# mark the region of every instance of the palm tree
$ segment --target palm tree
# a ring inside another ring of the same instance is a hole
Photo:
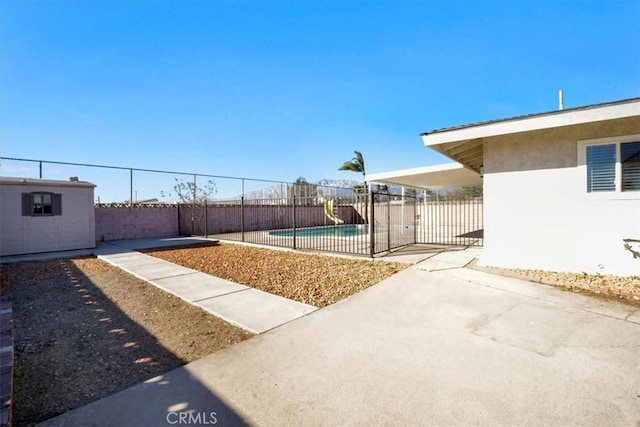
[[[365,168],[365,164],[364,159],[360,151],[354,151],[355,157],[349,161],[346,161],[338,170],[345,171],[350,171],[362,173],[363,177],[363,190],[366,191]]]
[[[354,150],[355,157],[349,161],[344,162],[344,164],[337,170],[344,171],[350,171],[362,173],[363,178],[363,182],[362,191],[365,195],[364,208],[364,214],[365,222],[368,222],[368,196],[366,179],[365,170],[365,164],[364,159],[360,151]],[[359,192],[357,187],[355,187],[356,193]]]

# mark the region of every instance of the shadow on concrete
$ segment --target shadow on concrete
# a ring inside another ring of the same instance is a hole
[[[483,229],[479,229],[470,232],[458,235],[456,237],[468,238],[472,238],[483,239],[484,237],[484,231]]]
[[[214,412],[231,424],[243,424],[242,419],[210,390],[195,379],[179,372],[165,373],[183,366],[186,362],[160,343],[156,336],[134,320],[106,295],[97,284],[75,264],[81,258],[2,265],[3,288],[0,299],[13,301],[15,336],[14,425],[29,425],[63,414],[44,425],[174,425],[166,418],[169,413],[210,413]],[[106,397],[155,377],[135,388],[142,391],[127,399],[117,399],[112,403]],[[80,407],[98,399],[93,408],[104,408],[103,412],[81,408],[66,414],[70,410]],[[96,278],[100,277],[100,271],[88,273]]]

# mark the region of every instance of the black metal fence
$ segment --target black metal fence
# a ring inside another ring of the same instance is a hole
[[[343,195],[332,198],[318,197],[295,197],[275,203],[273,199],[260,199],[219,201],[179,206],[180,233],[274,246],[354,254],[371,256],[416,242],[417,232],[416,222],[418,205],[414,197],[377,193],[344,195],[350,189],[344,189]]]
[[[305,249],[367,255],[371,253],[367,222],[368,198],[367,194],[357,194],[351,189],[341,189],[341,195],[336,197],[314,196],[298,197],[294,195],[286,199],[277,201],[270,199],[247,199],[219,201],[187,205],[180,205],[179,218],[181,232],[227,240],[237,241],[298,249]]]
[[[438,193],[425,194],[421,197],[374,192],[364,194],[352,188],[331,187],[301,182],[288,182],[109,166],[0,157],[0,175],[56,179],[75,177],[98,184],[97,190],[104,191],[103,202],[110,200],[121,206],[148,206],[152,204],[177,206],[178,233],[182,235],[198,235],[267,245],[373,256],[403,246],[417,243],[451,245],[483,245],[483,205],[481,197],[461,197],[455,192],[444,196]],[[143,215],[130,221],[129,228],[145,221]],[[116,236],[121,234],[113,232],[114,224],[110,224],[103,234]],[[164,236],[172,232],[163,229]]]
[[[181,233],[211,237],[228,240],[299,249],[317,250],[371,256],[416,243],[446,245],[483,246],[482,197],[436,196],[420,199],[413,196],[405,196],[374,192],[367,194],[351,194],[329,199],[321,197],[295,197],[277,202],[272,199],[259,199],[219,201],[188,205],[180,205],[179,220]]]
[[[484,233],[483,226],[483,197],[461,196],[453,194],[442,196],[437,195],[425,199],[417,206],[416,217],[417,228],[416,233],[416,242],[428,244],[475,246],[482,246]]]

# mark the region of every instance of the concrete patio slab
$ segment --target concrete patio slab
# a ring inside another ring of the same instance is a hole
[[[195,425],[244,426],[248,423],[230,408],[213,390],[206,388],[190,370],[188,366],[172,371],[160,376],[152,378],[132,388],[130,392],[117,393],[105,399],[99,400],[73,411],[75,421],[70,425],[63,415],[38,424],[40,426],[54,427],[83,426],[132,426]],[[96,412],[109,411],[109,406],[113,412],[106,420],[95,420]],[[185,393],[176,393],[177,389]],[[149,400],[144,396],[153,396]],[[185,416],[192,413],[191,418]]]
[[[583,311],[574,309],[557,310],[557,307],[547,304],[523,303],[513,307],[474,330],[473,333],[501,343],[546,356],[552,356],[564,340],[574,331],[577,324],[584,321],[588,318],[588,314]]]
[[[543,298],[547,301],[596,313],[624,320],[640,323],[640,307],[620,302],[596,298],[590,296],[568,292],[550,286],[538,284],[524,280],[491,274],[486,272],[462,268],[460,269],[450,269],[433,272],[437,275],[452,278],[473,283],[477,285],[500,289],[510,292],[516,292],[534,298]]]
[[[190,274],[160,279],[150,280],[151,283],[192,303],[202,300],[249,289],[249,287],[232,282],[202,273],[198,272]]]
[[[506,290],[411,267],[347,299],[169,373],[163,387],[141,384],[51,420],[42,425],[172,425],[174,413],[221,413],[216,425],[298,426],[303,425],[445,425],[508,426],[571,425],[635,425],[640,418],[639,392],[640,324],[592,312],[581,298],[572,299],[570,306],[555,302],[555,292],[528,297],[521,288],[522,281],[515,280]],[[584,297],[568,292],[569,297]]]
[[[58,259],[73,258],[89,256],[93,255],[93,249],[80,249],[82,250],[61,251],[42,253],[19,255],[9,255],[0,257],[0,264],[25,262],[40,261],[54,260]]]
[[[96,248],[95,247],[92,251],[95,256],[99,256],[114,255],[129,253],[133,252],[131,250],[119,247],[102,242],[99,242]]]
[[[626,319],[626,320],[640,324],[640,309],[638,309],[638,310],[630,314]]]
[[[436,244],[412,244],[407,246],[389,251],[391,252],[376,255],[374,259],[385,262],[394,261],[412,264],[416,264],[422,261],[433,257],[439,253],[446,252],[455,251],[470,250],[465,246],[440,245]],[[477,256],[481,255],[480,251]]]
[[[419,268],[426,271],[433,271],[464,267],[470,263],[481,254],[481,248],[469,248],[465,250],[453,251],[442,251],[416,264]]]
[[[217,316],[257,334],[263,333],[285,323],[301,317],[315,311],[317,307],[297,302],[255,289],[249,289],[213,298],[197,301],[197,305]]]

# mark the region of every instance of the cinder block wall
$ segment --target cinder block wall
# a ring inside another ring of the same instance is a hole
[[[208,232],[205,232],[204,207],[198,206],[193,210],[188,206],[183,206],[179,215],[179,207],[172,205],[160,206],[156,205],[120,206],[104,206],[96,205],[95,210],[95,219],[96,241],[106,241],[132,239],[169,237],[193,234],[197,235],[241,232],[241,206],[209,206],[207,210],[207,220]],[[292,227],[292,206],[272,205],[247,205],[244,209],[244,223],[245,231],[283,229]],[[296,227],[307,227],[331,224],[324,214],[324,206],[298,206],[296,210]],[[362,219],[352,206],[339,206],[338,217],[348,223],[361,223]],[[192,215],[194,219],[193,225],[191,219]]]
[[[164,207],[138,205],[131,207],[124,206],[120,207],[107,207],[95,206],[95,219],[96,241],[105,241],[131,239],[170,237],[177,236],[179,232],[178,227],[178,207],[169,205]]]
[[[293,227],[293,210],[291,205],[255,205],[247,204],[244,208],[244,213],[241,213],[241,207],[237,205],[233,206],[209,206],[207,210],[207,222],[208,234],[236,233],[242,230],[241,221],[244,217],[244,232],[267,230],[287,229]],[[327,225],[333,224],[324,213],[324,206],[296,206],[296,227],[300,228]],[[204,225],[204,208],[200,207],[193,211],[195,220],[192,228],[191,213],[188,207],[184,207],[185,211],[181,215],[181,223],[180,230],[182,234],[205,234]],[[361,223],[362,219],[357,213],[352,206],[340,206],[337,210],[337,216],[348,224]]]

